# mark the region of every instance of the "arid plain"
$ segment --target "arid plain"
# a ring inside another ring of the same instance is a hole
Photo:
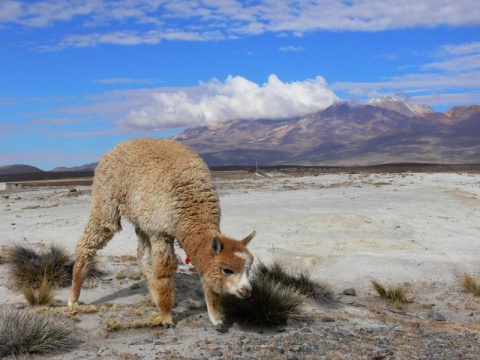
[[[104,277],[88,282],[79,299],[88,305],[74,313],[65,308],[69,288],[57,290],[53,307],[46,310],[71,330],[77,344],[72,352],[44,358],[69,359],[102,358],[108,359],[203,358],[354,359],[477,358],[480,345],[480,298],[468,293],[460,283],[466,272],[480,280],[480,174],[464,172],[432,173],[371,173],[293,174],[271,172],[271,179],[254,176],[215,176],[222,212],[222,231],[229,236],[240,238],[256,229],[257,235],[249,246],[259,260],[277,259],[287,266],[309,271],[313,279],[329,285],[340,299],[335,307],[307,304],[305,322],[293,322],[276,329],[253,329],[234,324],[226,335],[217,333],[209,322],[198,278],[190,265],[184,264],[185,254],[177,247],[180,264],[176,278],[175,329],[148,327],[148,320],[155,310],[146,300],[147,291],[136,264],[136,239],[134,231],[128,223],[122,223],[123,229],[98,255],[98,264],[107,273]],[[0,245],[3,251],[16,243],[40,249],[55,243],[72,253],[88,217],[91,194],[91,186],[25,186],[21,189],[0,192]],[[388,286],[401,286],[407,290],[409,303],[398,309],[379,297],[372,287],[372,279]],[[9,283],[8,265],[0,264],[0,306],[20,306],[26,301]],[[355,289],[355,296],[342,294],[345,289]],[[111,324],[119,324],[126,329],[115,330]],[[142,322],[146,327],[127,325]]]

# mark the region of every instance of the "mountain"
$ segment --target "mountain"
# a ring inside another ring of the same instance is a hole
[[[0,175],[20,174],[33,173],[43,173],[44,171],[40,169],[33,166],[20,164],[16,164],[14,165],[0,166]]]
[[[424,105],[415,105],[393,97],[373,99],[364,104],[353,104],[343,101],[335,103],[323,110],[307,116],[279,120],[265,119],[253,120],[234,120],[223,123],[190,128],[173,137],[197,151],[210,166],[225,166],[230,165],[251,166],[257,164],[261,166],[284,165],[339,166],[372,165],[392,163],[444,163],[457,164],[480,163],[480,105],[456,106],[441,114]],[[44,173],[50,178],[73,172],[80,174],[92,173],[98,163],[94,163],[71,168],[59,167]],[[28,165],[12,165],[0,167],[0,175],[31,173],[44,171]]]
[[[456,106],[445,113],[437,113],[427,106],[415,105],[395,98],[371,99],[367,104],[352,105],[346,102],[337,102],[324,110],[308,116],[284,120],[238,120],[214,125],[191,128],[174,137],[199,152],[210,166],[229,165],[251,165],[257,163],[265,166],[286,164],[307,165],[333,165],[337,166],[368,165],[397,162],[480,163],[480,105]]]
[[[98,162],[95,163],[87,164],[80,166],[68,168],[69,167],[57,167],[51,170],[53,172],[70,172],[68,171],[77,172],[82,172],[87,171],[85,172],[90,172],[94,170],[98,164]]]
[[[392,97],[386,97],[382,98],[374,98],[369,101],[365,104],[380,107],[400,113],[409,117],[421,115],[426,114],[434,113],[434,110],[429,107],[425,105],[419,105],[411,104],[400,99]]]

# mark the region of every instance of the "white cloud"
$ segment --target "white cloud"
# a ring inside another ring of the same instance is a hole
[[[108,43],[121,45],[154,44],[166,39],[175,40],[202,41],[235,38],[247,35],[257,35],[267,32],[284,34],[289,33],[299,37],[304,33],[320,30],[345,31],[377,31],[418,27],[455,26],[467,26],[480,24],[477,0],[402,0],[381,0],[359,1],[327,0],[314,2],[309,0],[263,0],[248,2],[238,0],[216,1],[187,0],[183,1],[129,0],[118,1],[110,0],[83,0],[18,1],[4,0],[0,2],[0,29],[15,24],[31,27],[55,26],[56,24],[76,21],[76,29],[80,23],[84,29],[101,28],[102,32],[93,30],[91,34],[64,32],[58,40],[57,48],[69,46],[92,46],[102,43]],[[121,23],[121,32],[115,27]],[[142,30],[137,28],[140,23]]]
[[[453,45],[446,45],[441,47],[439,53],[440,55],[445,54],[455,54],[453,55],[461,54],[465,54],[480,53],[480,42],[470,42],[472,43]]]
[[[280,47],[279,50],[283,52],[303,52],[304,50],[304,48],[303,47],[287,46],[283,46],[285,47]]]
[[[337,82],[330,85],[332,89],[339,92],[344,92],[351,98],[365,100],[375,94],[375,96],[387,96],[397,93],[408,93],[412,96],[412,100],[417,103],[422,103],[433,106],[438,105],[442,101],[456,100],[457,104],[474,103],[480,103],[479,85],[480,81],[480,43],[475,42],[467,44],[444,45],[429,55],[429,59],[435,59],[416,68],[412,68],[412,73],[392,77],[381,81],[365,82]]]
[[[148,93],[149,102],[130,112],[118,123],[123,127],[136,130],[188,127],[215,123],[235,119],[246,119],[250,120],[263,118],[274,119],[287,118],[309,114],[325,108],[337,100],[337,96],[330,90],[322,77],[289,83],[283,82],[275,75],[270,75],[266,83],[259,85],[241,76],[229,76],[224,82],[214,79],[208,82],[202,82],[197,87],[167,90],[156,89]],[[143,92],[144,100],[147,93]]]

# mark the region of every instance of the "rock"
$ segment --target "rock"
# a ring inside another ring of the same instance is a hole
[[[335,319],[331,317],[326,316],[322,318],[321,321],[326,323],[335,322]]]
[[[348,288],[344,290],[343,291],[343,295],[352,296],[356,296],[356,290],[353,288]]]
[[[426,315],[427,319],[434,319],[438,321],[446,321],[446,319],[444,315],[438,312],[431,310],[429,310]]]

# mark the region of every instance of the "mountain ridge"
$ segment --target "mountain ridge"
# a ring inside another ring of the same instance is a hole
[[[234,120],[221,124],[188,129],[174,137],[199,152],[210,166],[250,164],[261,161],[262,165],[279,165],[283,164],[347,166],[405,162],[427,162],[480,163],[480,105],[457,106],[444,113],[439,113],[426,106],[408,104],[404,101],[393,98],[382,99],[375,99],[365,104],[353,104],[343,101],[335,103],[323,110],[307,116],[284,120]]]

